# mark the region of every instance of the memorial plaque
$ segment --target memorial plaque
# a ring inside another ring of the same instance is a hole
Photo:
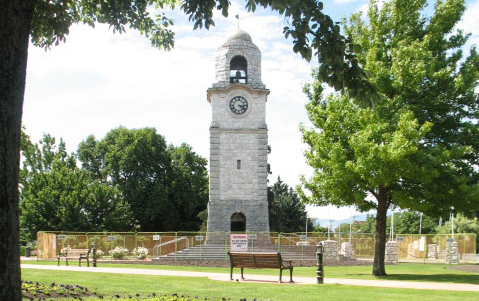
[[[159,241],[160,239],[160,235],[153,235],[153,241]]]
[[[249,233],[248,238],[252,240],[256,240],[257,238],[257,234],[250,234]]]
[[[66,235],[62,234],[57,235],[58,239],[61,240],[65,240],[66,239]]]
[[[116,240],[116,236],[108,236],[108,241],[111,242],[115,242]]]
[[[200,235],[196,235],[195,238],[196,241],[203,241],[204,240],[204,236]]]
[[[399,242],[403,242],[405,240],[404,237],[398,237],[395,239]]]
[[[454,238],[447,238],[447,243],[453,243],[454,242]]]
[[[301,241],[305,241],[308,240],[307,236],[305,235],[300,235],[300,239]]]

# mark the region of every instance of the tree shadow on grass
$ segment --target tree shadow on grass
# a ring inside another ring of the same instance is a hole
[[[475,284],[479,284],[479,275],[471,275],[449,274],[431,274],[427,275],[419,274],[388,274],[388,276],[382,277],[375,277],[376,279],[381,280],[390,280],[407,281],[430,282],[445,282],[454,283]],[[364,274],[349,274],[352,275],[360,275],[364,276]]]

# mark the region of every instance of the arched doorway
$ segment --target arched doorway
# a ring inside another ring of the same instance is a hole
[[[245,232],[246,228],[246,219],[244,214],[240,213],[234,213],[231,217],[231,232]]]

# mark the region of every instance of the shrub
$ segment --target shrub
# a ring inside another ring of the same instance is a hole
[[[98,259],[104,256],[105,254],[105,252],[100,249],[98,250],[97,250],[95,255],[97,259]]]
[[[133,250],[133,256],[134,254],[137,258],[141,260],[146,259],[146,258],[148,254],[148,249],[143,247],[138,247],[138,248]]]
[[[69,244],[68,246],[64,246],[61,250],[61,254],[66,254],[68,250],[72,249]]]
[[[119,247],[115,247],[113,250],[109,251],[109,254],[115,259],[123,259],[128,253],[128,249],[121,247],[117,246]]]

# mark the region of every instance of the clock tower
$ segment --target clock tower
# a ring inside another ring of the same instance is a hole
[[[215,62],[216,82],[207,91],[207,98],[212,108],[212,120],[210,128],[210,169],[207,238],[208,243],[220,242],[224,243],[224,232],[269,232],[268,204],[267,195],[267,156],[268,152],[267,127],[265,120],[265,107],[269,91],[261,81],[261,53],[258,47],[253,43],[250,35],[239,29],[235,34],[228,38],[222,45],[218,47]]]

